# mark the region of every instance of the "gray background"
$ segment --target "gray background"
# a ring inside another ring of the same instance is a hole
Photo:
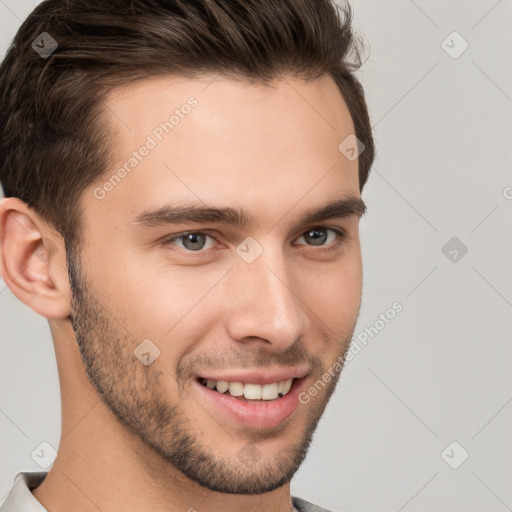
[[[371,327],[396,300],[403,304],[403,311],[377,332],[345,368],[336,392],[317,431],[307,459],[292,482],[292,493],[336,511],[512,511],[512,374],[511,370],[512,298],[512,182],[511,164],[512,120],[512,1],[354,0],[355,25],[369,44],[369,57],[359,74],[365,86],[379,154],[362,196],[370,208],[361,225],[364,266],[364,296],[356,335]],[[60,397],[52,343],[46,320],[19,302],[0,280],[0,503],[4,500],[18,471],[40,469],[29,455],[44,440],[58,448],[60,433]],[[16,30],[38,1],[0,0],[0,48],[3,54]],[[442,248],[455,236],[455,244],[443,253]],[[466,40],[470,46],[455,59]],[[459,466],[466,451],[470,456]],[[469,251],[462,256],[462,243]]]

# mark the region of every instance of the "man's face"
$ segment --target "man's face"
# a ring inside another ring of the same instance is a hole
[[[305,215],[339,199],[360,198],[357,165],[338,151],[338,145],[354,131],[350,116],[335,83],[327,77],[308,83],[292,79],[268,87],[209,77],[203,79],[167,78],[150,79],[115,90],[105,103],[116,138],[115,159],[106,175],[86,190],[82,200],[84,226],[82,252],[71,260],[74,324],[87,375],[115,416],[153,450],[191,479],[214,491],[245,494],[268,492],[288,482],[304,458],[314,430],[335,387],[339,373],[326,384],[321,378],[347,349],[355,327],[361,299],[362,275],[358,213],[304,221]],[[243,210],[247,225],[233,224],[218,216],[186,221],[167,215],[149,215],[159,209],[180,207]],[[316,383],[319,390],[306,405],[299,402],[298,395]],[[172,126],[161,127],[174,114]]]

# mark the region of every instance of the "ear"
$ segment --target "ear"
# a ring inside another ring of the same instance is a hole
[[[5,283],[17,298],[37,313],[48,319],[65,319],[71,314],[70,301],[71,295],[63,239],[53,230],[25,203],[17,198],[10,197],[0,200],[0,273]]]

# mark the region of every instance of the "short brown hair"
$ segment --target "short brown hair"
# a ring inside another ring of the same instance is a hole
[[[153,76],[171,74],[196,77],[208,71],[265,83],[286,74],[306,80],[312,80],[326,74],[331,75],[340,89],[352,117],[357,138],[363,142],[365,149],[359,157],[359,182],[361,191],[366,182],[374,156],[374,143],[362,86],[353,73],[361,65],[360,45],[354,37],[351,25],[352,13],[349,4],[337,5],[330,0],[46,0],[36,7],[19,29],[0,67],[0,180],[6,197],[17,197],[24,201],[63,236],[68,247],[77,240],[81,232],[79,202],[83,191],[106,172],[111,152],[107,127],[102,118],[102,101],[108,92],[118,85]],[[31,45],[45,31],[59,44],[54,52],[45,59]]]

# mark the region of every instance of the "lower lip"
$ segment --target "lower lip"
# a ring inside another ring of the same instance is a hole
[[[226,393],[222,394],[207,387],[201,384],[196,379],[195,384],[206,401],[230,420],[246,426],[261,428],[275,427],[293,414],[297,408],[299,403],[298,397],[303,384],[304,378],[294,381],[291,389],[285,396],[271,401],[265,401],[251,402],[240,400]]]

